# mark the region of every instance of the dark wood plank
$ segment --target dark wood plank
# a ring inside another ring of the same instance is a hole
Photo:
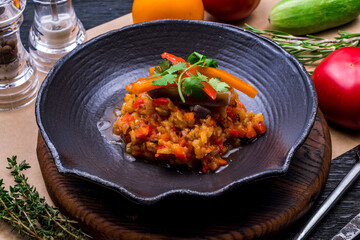
[[[331,152],[330,137],[327,125],[321,113],[318,113],[313,129],[304,144],[297,150],[287,173],[281,176],[266,179],[244,186],[215,199],[190,199],[185,196],[167,200],[151,206],[142,206],[132,203],[115,192],[86,181],[69,176],[63,176],[58,173],[51,155],[41,137],[39,135],[37,152],[39,162],[48,191],[56,205],[66,214],[70,217],[78,220],[84,228],[97,239],[231,239],[245,239],[277,237],[301,218],[313,205],[320,195],[327,179],[331,160]]]
[[[354,217],[360,212],[360,179],[359,179],[353,183],[353,184],[339,201],[329,212],[319,224],[315,228],[308,238],[308,240],[331,239],[336,234]],[[296,225],[290,228],[279,237],[276,239],[292,239],[306,223],[331,193],[350,170],[358,159],[356,151],[359,146],[354,148],[332,160],[329,175],[323,192],[314,206]]]

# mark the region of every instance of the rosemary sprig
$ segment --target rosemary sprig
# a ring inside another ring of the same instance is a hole
[[[3,179],[0,179],[0,219],[10,224],[16,231],[22,235],[32,239],[43,240],[81,239],[84,240],[92,238],[76,226],[77,222],[69,220],[68,218],[60,213],[57,208],[53,207],[46,203],[45,198],[40,198],[39,194],[34,186],[30,186],[27,181],[29,179],[21,172],[31,167],[25,160],[18,164],[17,163],[17,157],[13,156],[12,158],[7,158],[8,164],[7,169],[11,170],[11,174],[14,178],[15,185],[9,187],[10,192],[6,190],[4,186]]]
[[[272,40],[278,44],[287,51],[295,56],[299,61],[305,65],[309,65],[321,60],[327,56],[332,52],[340,48],[350,46],[360,46],[360,33],[351,33],[344,31],[338,31],[338,36],[333,39],[326,39],[311,35],[303,36],[296,36],[283,32],[272,30],[261,30],[247,24],[246,25],[246,29],[258,34],[268,37]]]

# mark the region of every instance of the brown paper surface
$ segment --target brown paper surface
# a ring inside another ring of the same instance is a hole
[[[51,203],[51,201],[45,187],[38,163],[36,153],[36,149],[38,130],[35,118],[35,105],[34,102],[23,108],[17,110],[0,112],[0,178],[3,178],[7,186],[12,184],[12,178],[6,168],[7,164],[6,158],[17,154],[19,162],[26,159],[32,168],[26,171],[30,184],[35,185],[41,196],[45,196],[47,200]],[[331,127],[331,134],[333,154],[333,158],[338,156],[357,145],[360,144],[360,132]],[[268,17],[271,7],[280,0],[263,0],[251,16],[240,22],[235,24],[242,27],[245,22],[260,29],[272,29],[268,21]],[[94,28],[87,31],[87,39],[90,39],[100,34],[132,24],[132,18],[130,14],[124,16]],[[15,233],[11,232],[11,228],[0,221],[0,239],[6,240],[23,239]],[[350,32],[359,32],[360,26],[360,19],[339,28]],[[331,38],[336,35],[337,29],[322,33],[320,36]],[[45,74],[39,73],[40,83],[45,78]],[[216,20],[209,15],[206,14],[206,20]]]

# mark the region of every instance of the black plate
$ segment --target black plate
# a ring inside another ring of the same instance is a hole
[[[42,84],[36,104],[36,116],[42,137],[52,153],[59,172],[73,174],[119,191],[125,196],[140,203],[152,203],[171,195],[181,194],[210,197],[219,196],[229,189],[262,178],[281,174],[287,171],[294,152],[306,138],[313,124],[317,108],[317,98],[312,81],[302,65],[292,56],[270,40],[237,27],[212,22],[177,20],[161,20],[128,26],[105,34],[89,41],[58,61]],[[162,167],[142,161],[130,161],[123,157],[122,149],[119,145],[111,144],[101,135],[97,125],[107,109],[124,98],[126,85],[148,74],[149,68],[159,63],[161,54],[165,51],[185,58],[194,50],[219,61],[219,68],[227,71],[252,84],[259,92],[253,100],[240,93],[240,99],[248,110],[263,113],[267,130],[266,134],[251,144],[243,146],[240,150],[230,155],[230,164],[216,173],[202,174],[170,168]]]

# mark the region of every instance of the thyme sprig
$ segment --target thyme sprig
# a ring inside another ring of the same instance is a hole
[[[305,65],[309,65],[323,59],[331,53],[336,50],[340,48],[349,46],[353,46],[360,47],[360,33],[351,33],[344,31],[338,31],[338,36],[333,39],[326,39],[311,35],[303,36],[295,36],[284,32],[273,30],[261,30],[247,24],[246,25],[246,29],[258,34],[268,37],[294,56],[302,63]]]
[[[22,172],[25,170],[30,168],[30,166],[25,160],[18,164],[16,155],[10,158],[7,158],[8,164],[7,169],[11,170],[11,174],[14,178],[15,185],[9,187],[9,191],[5,189],[3,179],[0,179],[0,219],[10,224],[18,233],[31,239],[43,240],[82,239],[90,239],[91,237],[85,233],[77,226],[77,222],[70,220],[59,212],[57,208],[50,206],[45,200],[45,198],[41,198],[35,187],[28,184],[28,179]]]

